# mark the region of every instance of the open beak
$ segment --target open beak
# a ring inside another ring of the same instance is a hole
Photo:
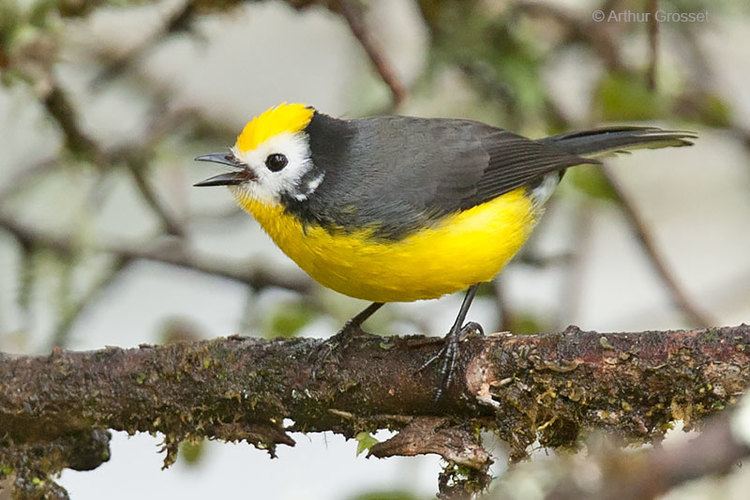
[[[197,161],[203,161],[222,164],[238,169],[234,171],[214,176],[193,185],[197,187],[231,185],[237,185],[248,181],[255,180],[256,177],[252,171],[231,153],[213,153],[194,158]]]

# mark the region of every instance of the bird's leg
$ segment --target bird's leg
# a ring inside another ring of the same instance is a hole
[[[444,340],[444,345],[440,351],[426,362],[418,371],[422,371],[436,361],[440,361],[439,366],[440,385],[438,387],[435,396],[436,401],[440,399],[448,388],[452,380],[454,367],[459,353],[459,345],[462,340],[470,334],[475,333],[483,334],[483,330],[479,324],[472,322],[464,324],[468,311],[477,291],[478,285],[473,285],[468,289],[458,314],[454,323]]]
[[[373,302],[344,324],[343,328],[335,335],[330,338],[339,337],[348,337],[356,334],[362,331],[361,326],[366,321],[382,307],[386,304],[382,302]]]

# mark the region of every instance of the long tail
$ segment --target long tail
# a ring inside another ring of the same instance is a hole
[[[567,152],[581,156],[594,158],[608,154],[625,153],[637,149],[656,149],[666,147],[679,147],[693,145],[692,140],[697,138],[696,133],[685,131],[675,131],[665,130],[654,127],[618,126],[562,134],[548,137],[539,141],[550,144]]]

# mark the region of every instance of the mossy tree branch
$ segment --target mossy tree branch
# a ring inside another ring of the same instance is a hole
[[[597,428],[617,434],[627,442],[643,442],[662,436],[674,420],[682,419],[688,428],[736,401],[748,383],[750,364],[750,325],[712,329],[630,333],[583,332],[573,326],[557,334],[518,336],[503,334],[469,338],[463,343],[456,381],[439,404],[433,401],[438,374],[418,368],[442,346],[440,338],[359,336],[342,350],[325,357],[328,347],[319,339],[267,340],[237,337],[132,349],[109,348],[90,352],[54,352],[48,356],[0,356],[0,462],[7,473],[47,475],[68,466],[92,468],[108,456],[101,446],[101,429],[165,433],[166,463],[173,461],[180,440],[202,437],[232,441],[244,440],[273,454],[277,444],[294,445],[290,432],[332,431],[349,437],[383,428],[401,431],[393,438],[369,449],[374,457],[436,452],[449,460],[455,474],[470,475],[462,489],[486,485],[489,455],[480,445],[477,429],[490,429],[510,445],[512,459],[522,458],[535,439],[548,448],[575,447],[583,430]],[[98,446],[82,446],[77,454],[69,450],[84,437]]]

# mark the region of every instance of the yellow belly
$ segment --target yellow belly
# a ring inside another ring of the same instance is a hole
[[[372,240],[370,230],[345,233],[309,226],[305,228],[295,216],[285,213],[281,205],[269,205],[250,198],[242,198],[238,200],[243,208],[254,216],[279,247],[305,271],[324,286],[353,297],[376,302],[410,301],[435,298],[464,289],[473,284],[491,280],[507,263],[526,241],[534,224],[534,209],[523,188],[508,193],[486,203],[449,217],[430,227],[410,235],[399,241]]]

